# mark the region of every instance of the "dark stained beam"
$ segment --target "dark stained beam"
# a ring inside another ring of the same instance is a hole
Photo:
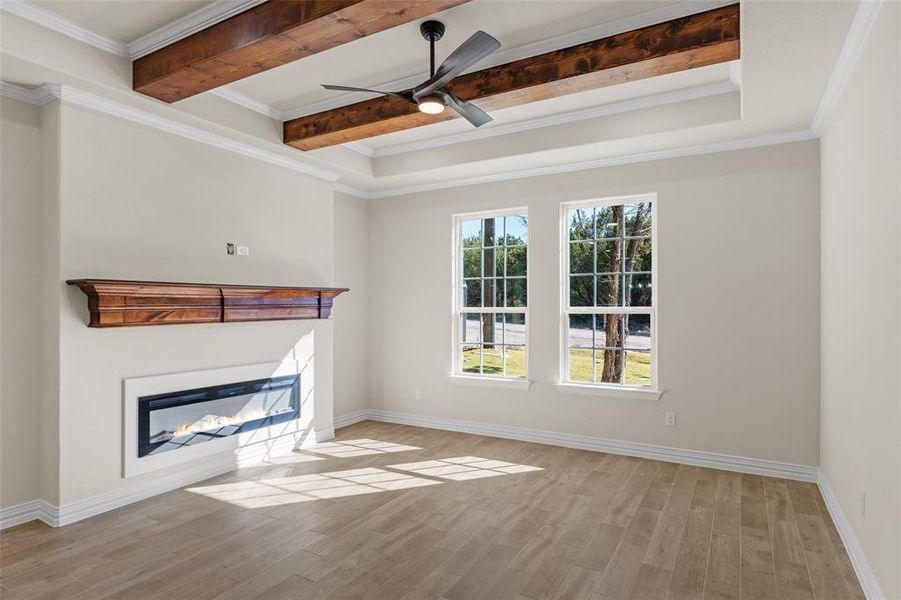
[[[469,1],[465,0],[269,0],[134,61],[133,66],[133,90],[171,103],[378,32],[415,20]]]
[[[727,6],[489,68],[458,77],[448,87],[457,97],[472,101],[484,110],[489,111],[636,80],[734,60],[740,58],[739,4]],[[284,122],[283,142],[301,150],[309,150],[363,139],[456,118],[456,114],[449,110],[439,115],[423,114],[413,105],[392,97],[381,97]]]

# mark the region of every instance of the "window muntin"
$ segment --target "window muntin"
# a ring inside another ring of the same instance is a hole
[[[563,295],[564,308],[562,377],[565,382],[592,385],[642,387],[656,387],[655,325],[656,297],[654,289],[654,197],[642,196],[584,203],[564,204],[563,209],[565,247],[563,253],[564,284]]]
[[[483,215],[463,215],[456,217],[455,240],[457,250],[455,264],[455,298],[454,374],[510,378],[527,377],[528,219],[524,208],[513,211]]]

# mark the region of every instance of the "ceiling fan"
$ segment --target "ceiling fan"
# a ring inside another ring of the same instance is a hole
[[[478,31],[452,52],[436,70],[435,65],[435,43],[442,38],[445,31],[445,24],[431,20],[421,24],[420,31],[422,35],[430,44],[430,78],[410,91],[398,92],[391,92],[347,86],[323,84],[326,89],[340,91],[366,92],[395,97],[418,106],[420,111],[429,114],[441,114],[448,106],[477,128],[493,119],[489,115],[473,104],[455,96],[444,87],[461,73],[498,49],[502,45],[494,37],[482,31]]]

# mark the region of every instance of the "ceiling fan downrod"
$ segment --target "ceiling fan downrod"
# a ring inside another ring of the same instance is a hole
[[[420,26],[421,35],[430,43],[430,77],[434,76],[435,72],[435,43],[442,38],[445,32],[445,25],[438,21],[431,20],[423,22]]]

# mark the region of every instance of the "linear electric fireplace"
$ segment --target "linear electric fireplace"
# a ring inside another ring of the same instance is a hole
[[[289,375],[138,397],[137,408],[138,444],[138,457],[156,455],[178,449],[297,419],[300,414],[300,375]]]

